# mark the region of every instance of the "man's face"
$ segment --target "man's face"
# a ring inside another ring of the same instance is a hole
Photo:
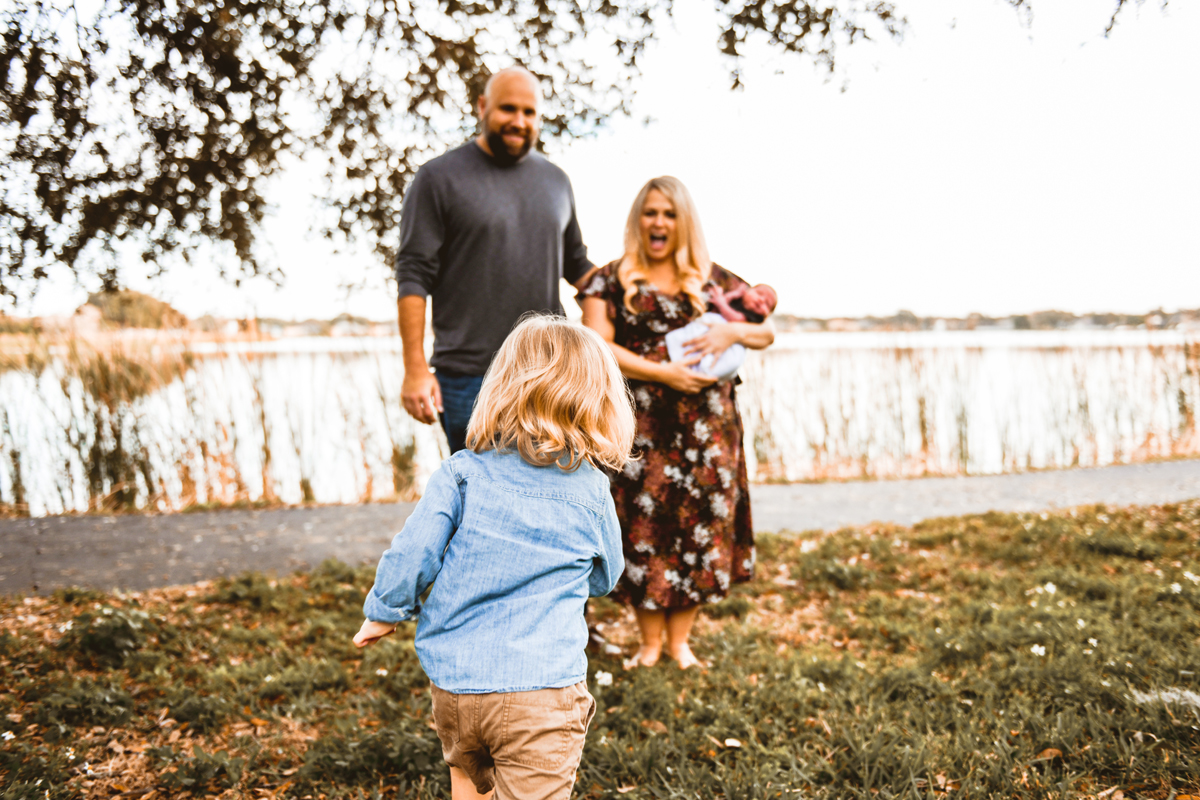
[[[490,94],[479,98],[479,112],[484,125],[484,133],[493,157],[501,163],[513,163],[528,153],[536,141],[540,130],[539,106],[540,100],[537,84],[529,76],[518,74],[499,76],[492,85]]]

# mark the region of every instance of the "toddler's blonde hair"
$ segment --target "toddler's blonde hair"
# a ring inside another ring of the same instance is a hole
[[[623,468],[629,458],[636,426],[631,399],[612,350],[595,331],[555,315],[526,315],[506,338],[486,374],[467,429],[466,444],[475,452],[516,449],[525,461],[538,466],[555,465],[572,472],[585,460],[599,467]]]

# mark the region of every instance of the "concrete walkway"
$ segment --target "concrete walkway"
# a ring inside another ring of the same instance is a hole
[[[48,593],[61,586],[138,589],[193,582],[253,570],[281,573],[311,567],[332,556],[350,563],[374,563],[412,510],[412,503],[263,510],[235,510],[188,514],[60,517],[0,520],[0,594]],[[751,489],[755,527],[758,531],[830,530],[877,521],[911,524],[927,518],[989,511],[1036,511],[1094,503],[1153,504],[1200,498],[1200,459],[1154,464],[996,476],[784,485],[755,485]]]

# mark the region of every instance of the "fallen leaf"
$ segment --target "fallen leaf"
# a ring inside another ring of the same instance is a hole
[[[119,743],[116,739],[114,739],[107,743],[107,748],[118,754],[123,754],[125,750],[124,746]]]
[[[286,777],[297,773],[299,768],[289,768],[291,769],[284,770],[281,774]]]
[[[643,720],[640,725],[653,733],[660,734],[667,734],[668,730],[665,724],[657,720]]]
[[[617,787],[617,792],[621,794],[625,794],[634,791],[637,787],[633,785],[628,786]]]
[[[1047,748],[1037,755],[1034,760],[1051,760],[1055,758],[1062,758],[1063,754],[1062,751],[1056,748]]]
[[[742,746],[740,741],[734,738],[726,738],[724,741],[724,745],[729,748],[739,748]]]
[[[621,706],[613,706],[606,709],[606,713],[609,714],[619,713],[625,711],[627,707]]]
[[[266,727],[271,723],[267,720],[255,717],[251,717],[250,721],[254,726],[259,727]]]
[[[168,743],[175,743],[181,736],[181,731],[178,729],[174,729],[171,733],[168,738]]]
[[[126,747],[126,751],[140,754],[151,748],[150,745],[146,743],[140,743]]]

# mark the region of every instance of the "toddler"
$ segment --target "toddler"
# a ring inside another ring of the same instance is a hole
[[[596,702],[586,688],[586,598],[610,592],[624,568],[620,529],[604,468],[622,469],[630,452],[635,429],[634,413],[613,353],[597,333],[559,317],[531,316],[520,322],[506,339],[486,374],[466,434],[467,447],[442,463],[415,509],[380,560],[374,585],[364,603],[365,622],[353,641],[361,648],[392,632],[399,622],[416,617],[415,649],[432,686],[434,723],[450,770],[453,800],[495,796],[496,800],[569,797]],[[433,584],[423,606],[419,598]]]
[[[777,304],[777,294],[770,285],[759,284],[752,287],[744,285],[725,294],[718,286],[711,286],[708,291],[710,307],[717,310],[707,312],[687,325],[667,333],[665,337],[669,358],[673,361],[684,360],[690,357],[685,347],[689,341],[705,334],[712,324],[727,322],[742,322],[761,323],[773,312]],[[722,380],[732,378],[745,360],[746,350],[742,344],[733,344],[715,358],[710,353],[692,368],[696,371],[706,373]]]

